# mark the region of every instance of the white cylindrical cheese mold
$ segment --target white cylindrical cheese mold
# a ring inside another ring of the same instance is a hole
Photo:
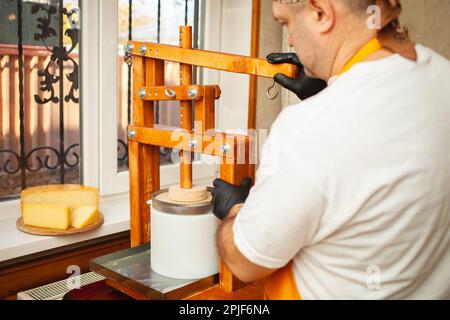
[[[219,259],[216,242],[216,234],[219,221],[212,213],[212,206],[210,201],[199,204],[174,204],[161,200],[157,200],[161,192],[154,195],[151,204],[151,267],[154,272],[160,275],[171,278],[180,279],[197,279],[207,277],[218,273],[219,269]]]

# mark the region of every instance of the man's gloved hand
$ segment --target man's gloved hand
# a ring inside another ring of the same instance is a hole
[[[304,68],[300,61],[298,57],[295,53],[270,53],[266,58],[268,62],[274,64],[289,63],[295,65],[299,68],[299,74],[296,80],[280,73],[275,75],[274,80],[283,87],[293,92],[302,100],[306,99],[317,94],[327,87],[327,83],[324,81],[319,79],[309,78],[305,73]]]
[[[240,185],[236,186],[228,183],[221,179],[215,179],[213,183],[214,187],[212,191],[213,201],[213,212],[218,219],[223,220],[228,214],[233,207],[238,204],[244,203],[248,195],[251,188],[252,182],[251,178],[248,177],[243,179]]]

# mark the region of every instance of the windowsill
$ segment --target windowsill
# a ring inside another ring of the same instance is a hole
[[[14,217],[0,221],[0,262],[9,260],[57,248],[106,236],[130,230],[129,195],[112,200],[102,201],[100,205],[100,210],[104,216],[104,224],[95,230],[80,234],[56,237],[52,236],[37,236],[24,233],[20,231],[16,228],[16,221],[21,212],[17,209]]]

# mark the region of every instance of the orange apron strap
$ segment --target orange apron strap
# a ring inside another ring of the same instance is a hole
[[[372,54],[376,52],[382,48],[382,44],[380,43],[378,39],[375,38],[370,41],[353,56],[346,64],[339,73],[339,75],[341,75],[346,72],[352,67],[356,64],[362,61]]]
[[[296,282],[294,276],[293,272],[292,263],[290,263],[283,268],[278,270],[266,279],[265,284],[265,300],[301,300],[301,296],[298,290]]]

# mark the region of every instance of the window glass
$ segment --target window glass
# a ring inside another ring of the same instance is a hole
[[[119,82],[118,138],[118,171],[128,171],[127,136],[127,129],[132,113],[132,100],[129,94],[129,80],[131,68],[125,52],[125,46],[129,38],[139,41],[157,42],[166,44],[179,45],[179,26],[187,24],[194,26],[194,22],[197,18],[195,9],[199,1],[189,0],[119,0],[118,26],[119,44],[118,52]],[[166,125],[179,126],[179,102],[158,102],[155,112],[155,119],[157,123]],[[179,68],[178,64],[166,63],[165,70],[166,85],[178,85]],[[161,164],[170,164],[178,160],[178,151],[161,148]],[[199,31],[193,29],[194,33]]]

